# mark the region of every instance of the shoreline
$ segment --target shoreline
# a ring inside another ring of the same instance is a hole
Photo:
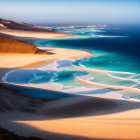
[[[39,48],[41,50],[50,50],[55,54],[50,55],[46,55],[44,58],[45,55],[39,54],[32,55],[24,54],[25,55],[19,54],[6,54],[10,56],[11,56],[10,61],[11,61],[13,55],[14,56],[21,58],[21,59],[21,60],[17,62],[17,60],[15,67],[12,63],[12,67],[8,68],[4,68],[2,71],[0,67],[0,83],[6,83],[2,81],[2,77],[10,71],[12,70],[19,69],[26,69],[31,68],[42,67],[43,64],[47,64],[51,61],[55,61],[63,59],[80,59],[86,57],[91,57],[95,55],[89,51],[81,50],[68,49],[52,47],[36,47]],[[122,87],[120,86],[114,86],[101,84],[87,81],[84,80],[79,78],[79,77],[74,78],[81,83],[83,83],[87,85],[87,86],[89,85],[96,89],[104,89],[109,88],[107,89],[113,88],[111,89],[125,90],[131,92],[131,91],[135,91],[135,89]],[[100,95],[98,96],[98,94],[95,95],[96,97],[100,97],[114,99],[126,100],[139,101],[139,100],[129,98],[131,99],[121,98],[122,95],[118,93],[111,93],[107,92],[109,93],[105,95]],[[107,74],[107,72],[102,70],[97,70],[85,68],[74,66],[77,69],[84,71],[102,74]],[[20,61],[21,63],[23,57],[24,58],[26,57],[30,58],[26,61],[24,65],[20,65]],[[55,86],[51,85],[52,86],[50,89],[39,84],[39,88],[43,88],[49,90],[54,90],[51,88],[55,88]],[[22,85],[31,87],[35,87],[35,84],[18,84],[16,85]],[[28,40],[31,44],[34,44],[31,39],[31,42]],[[140,93],[140,91],[136,89],[136,92]],[[34,61],[34,55],[35,57],[35,59],[40,59]],[[81,89],[85,92],[87,91],[85,89]],[[33,61],[29,62],[28,60],[33,60]],[[57,91],[57,87],[56,89],[53,91]],[[42,58],[41,60],[40,58],[41,56]],[[62,53],[59,52],[63,51],[62,52]],[[78,89],[77,87],[76,91]],[[87,92],[89,92],[88,89]],[[23,40],[25,39],[24,37]],[[6,61],[9,63],[7,60]],[[5,66],[5,61],[4,64]],[[115,94],[114,96],[112,95]],[[80,52],[80,56],[79,54]],[[37,56],[38,58],[36,58]],[[93,95],[94,97],[94,93]],[[89,96],[91,96],[90,94]],[[72,93],[73,95],[73,92]]]
[[[91,86],[94,86],[102,88],[109,88],[117,90],[122,90],[130,92],[140,93],[140,89],[136,88],[128,87],[123,86],[111,85],[102,84],[94,82],[84,80],[80,78],[77,78],[75,79],[82,83],[86,83]],[[77,69],[89,72],[94,73],[103,74],[107,75],[107,71],[101,70],[92,69],[80,67],[75,66],[76,69],[77,67]]]
[[[125,91],[125,90],[130,92],[134,89],[128,88],[127,88],[119,86],[106,85],[92,82],[89,81],[77,76],[76,78],[75,76],[75,80],[79,82],[85,84],[82,86],[77,87],[71,86],[70,87],[70,88],[62,84],[57,83],[53,82],[45,83],[40,83],[36,84],[32,83],[27,84],[10,83],[11,85],[13,84],[13,86],[23,86],[32,87],[49,90],[55,91],[57,92],[61,92],[67,94],[76,95],[89,96],[105,98],[110,99],[116,99],[123,100],[140,102],[140,100],[131,98],[127,98],[123,97],[123,95],[114,91],[115,90]],[[26,68],[30,70],[30,69],[32,70],[33,69],[46,71],[49,70],[59,71],[56,67],[56,63],[57,61],[61,61],[65,60],[67,61],[71,60],[75,61],[72,59],[65,59],[61,58],[63,59],[51,60],[47,62],[46,61],[40,62],[33,64],[31,64],[27,66],[20,67],[19,70],[22,69],[26,69]],[[92,72],[94,72],[106,74],[104,71],[96,70],[93,69]],[[101,95],[94,91],[96,91],[97,90],[102,91],[102,93]],[[8,84],[8,81],[3,81],[4,84]],[[82,68],[74,66],[79,69],[83,69]],[[90,88],[87,86],[91,86]],[[139,91],[135,91],[138,92],[139,94]],[[84,70],[86,69],[84,68],[83,68]],[[63,89],[67,88],[66,89],[66,90]],[[15,70],[14,68],[13,70]],[[8,74],[7,72],[6,74]],[[91,94],[92,93],[94,94]]]
[[[140,118],[139,114],[140,110],[139,105],[140,107],[140,102],[136,101],[121,100],[115,99],[107,99],[102,97],[86,96],[79,95],[71,98],[64,99],[48,102],[47,102],[37,109],[35,113],[27,112],[16,110],[8,112],[0,112],[0,125],[5,128],[12,131],[19,135],[30,136],[34,136],[46,139],[53,140],[61,139],[62,140],[75,140],[73,139],[79,140],[108,139],[106,140],[113,139],[118,139],[122,140],[127,139],[140,139],[140,133],[139,135],[140,127]],[[13,69],[17,68],[32,67],[38,65],[42,65],[46,61],[61,59],[63,57],[65,58],[69,54],[69,58],[75,59],[81,57],[81,58],[85,56],[85,52],[83,51],[77,51],[69,49],[54,48],[49,48],[56,52],[56,54],[61,52],[63,54],[56,55],[55,58],[50,55],[46,57],[40,55],[33,57],[33,55],[23,55],[21,56],[17,55],[14,57],[15,54],[11,55],[4,56],[2,60],[6,60],[5,63],[10,66],[5,66],[2,63],[0,67],[2,67],[4,67],[3,70],[0,68],[0,77],[6,72]],[[26,102],[22,102],[22,97],[19,102],[17,98],[17,102],[26,104]],[[91,56],[90,52],[86,52],[86,56]],[[25,66],[21,66],[21,62],[28,65]],[[15,63],[9,64],[9,60],[13,62],[14,59]],[[34,64],[31,62],[37,61],[39,58],[39,62],[35,62]],[[11,103],[15,103],[13,98]],[[97,87],[96,92],[99,91]],[[29,99],[26,100],[30,103]],[[22,61],[24,56],[24,62]],[[81,53],[79,57],[79,52]],[[26,63],[31,63],[31,65]],[[5,58],[8,56],[8,59]],[[30,59],[34,59],[31,61]]]
[[[55,54],[50,55],[40,54],[0,54],[0,59],[2,60],[0,64],[0,67],[2,72],[0,74],[0,78],[2,78],[5,70],[7,74],[8,69],[13,70],[11,69],[20,68],[29,68],[46,63],[51,60],[54,60],[66,58],[79,59],[85,57],[89,57],[94,56],[91,53],[84,51],[69,49],[58,48],[50,47],[38,47],[39,49],[48,50],[52,51]],[[21,63],[22,61],[22,65]],[[3,67],[3,71],[2,69]]]

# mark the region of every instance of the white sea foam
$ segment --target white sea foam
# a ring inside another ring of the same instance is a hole
[[[64,67],[68,67],[72,66],[72,64],[74,61],[74,59],[62,59],[60,60],[56,60],[57,68],[57,69],[60,68]]]
[[[2,77],[2,81],[7,82],[8,82],[7,79],[9,74],[17,70],[15,69],[16,70],[12,70],[8,72]]]
[[[140,84],[139,79],[135,79],[127,78],[120,77],[111,75],[112,74],[107,73],[107,75],[113,78],[120,79],[118,80],[123,80],[132,81]]]
[[[58,83],[52,82],[50,82],[48,83],[34,84],[30,84],[32,85],[36,85],[38,87],[42,88],[46,88],[50,90],[62,91],[62,90],[64,87],[64,85]]]
[[[88,75],[76,76],[78,77],[85,80],[89,81],[94,79],[94,77],[91,77],[88,73]]]
[[[50,63],[48,63],[36,69],[45,70],[53,70],[58,71],[57,66],[59,65],[55,62],[57,61],[53,61]]]

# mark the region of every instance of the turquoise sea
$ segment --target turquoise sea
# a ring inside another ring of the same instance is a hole
[[[72,37],[46,40],[35,42],[35,45],[46,47],[48,46],[55,47],[75,49],[90,51],[94,56],[90,58],[85,58],[76,60],[68,59],[58,60],[54,62],[56,69],[36,69],[16,70],[9,72],[2,80],[13,83],[22,83],[37,84],[41,84],[53,82],[63,86],[64,91],[68,89],[79,87],[86,87],[90,88],[90,86],[79,82],[74,78],[79,77],[88,81],[108,85],[131,87],[135,89],[140,89],[140,64],[139,59],[140,61],[140,28],[137,26],[124,26],[90,25],[79,25],[75,26],[55,26],[56,30],[61,31],[72,34],[76,35]],[[123,91],[114,91],[117,93],[121,94],[123,99],[124,98],[140,99],[140,93],[131,92]],[[92,73],[84,71],[80,71],[74,67],[76,66],[86,68],[99,70],[106,71],[107,74]],[[54,27],[49,26],[49,28],[54,28]],[[15,74],[17,75],[15,79]],[[86,92],[83,93],[86,94]]]

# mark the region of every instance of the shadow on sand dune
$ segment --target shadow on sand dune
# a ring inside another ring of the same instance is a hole
[[[8,90],[18,89],[17,94],[13,93],[10,97],[5,94],[3,94],[3,99],[6,98],[3,102],[7,103],[13,107],[18,105],[18,108],[12,108],[11,112],[0,113],[0,125],[5,128],[11,131],[15,132],[19,135],[30,136],[35,136],[43,138],[47,137],[50,140],[56,140],[54,139],[61,140],[65,139],[70,140],[88,140],[90,138],[68,135],[66,135],[55,133],[39,130],[33,127],[24,125],[25,124],[18,123],[15,121],[33,121],[54,120],[63,118],[82,117],[109,114],[140,108],[140,102],[136,102],[124,100],[109,99],[99,98],[91,96],[76,95],[58,92],[32,87],[26,87],[14,85],[14,87],[11,83],[10,88],[13,88]],[[31,93],[34,94],[43,94],[42,99],[36,99],[27,95]],[[9,87],[9,83],[5,85]],[[37,106],[34,104],[39,103]],[[18,95],[18,93],[20,95],[20,99]],[[21,94],[20,92],[25,92]],[[28,105],[29,107],[31,109],[28,109]],[[29,131],[31,133],[28,133],[28,129]]]
[[[41,138],[44,140],[116,140],[114,139],[103,139],[83,137],[81,136],[71,135],[55,133],[53,132],[40,130],[34,127],[20,123],[15,122],[15,121],[34,120],[47,120],[47,118],[43,116],[37,115],[32,114],[28,113],[14,112],[10,112],[12,113],[0,113],[0,125],[6,129],[11,131],[12,132],[16,132],[17,135],[22,136],[28,137],[33,136]],[[10,117],[5,119],[5,118],[8,114],[9,116]]]
[[[11,104],[11,106],[13,106],[15,102],[14,101],[18,100],[18,99],[17,95],[19,94],[22,98],[19,98],[20,102],[17,103],[19,107],[21,102],[22,103],[21,110],[20,109],[20,107],[14,109],[16,110],[22,111],[22,108],[24,108],[24,102],[26,107],[25,109],[31,106],[34,108],[34,113],[45,115],[54,119],[57,118],[68,118],[82,116],[86,116],[101,115],[108,114],[125,111],[128,110],[140,108],[140,102],[138,102],[123,100],[111,99],[101,98],[90,96],[77,95],[66,93],[44,89],[37,88],[18,85],[16,85],[4,83],[5,86],[14,89],[18,89],[18,94],[12,94],[13,98],[11,97],[8,99]],[[5,93],[2,97],[4,98],[4,95],[7,99],[7,97]],[[40,105],[36,106],[35,107],[35,103],[37,103]],[[27,109],[27,113],[29,111],[31,111]],[[25,99],[24,97],[26,97],[26,100]]]

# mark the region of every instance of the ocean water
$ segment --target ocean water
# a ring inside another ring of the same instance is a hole
[[[89,26],[84,26],[56,26],[55,29],[61,31],[72,34],[75,34],[75,36],[71,37],[55,39],[41,41],[35,42],[36,45],[41,46],[48,47],[46,46],[65,48],[84,50],[89,51],[93,53],[93,57],[89,58],[85,58],[77,60],[68,60],[70,59],[59,60],[55,62],[56,66],[55,71],[54,69],[48,70],[47,68],[42,70],[29,69],[27,70],[17,70],[10,73],[4,77],[5,82],[6,81],[17,83],[26,83],[39,84],[43,83],[54,82],[63,85],[63,90],[72,87],[86,87],[90,88],[90,85],[83,84],[77,81],[76,78],[77,77],[81,78],[87,81],[93,82],[106,85],[129,87],[136,89],[140,89],[140,61],[139,63],[140,57],[140,27],[136,26],[119,26],[93,25]],[[140,99],[140,93],[131,92],[125,91],[118,91],[118,93],[122,95],[122,98]],[[91,73],[86,71],[82,71],[78,70],[75,66],[81,67],[83,68],[94,69],[107,72],[105,73],[107,74]],[[18,74],[18,78],[13,80],[12,77],[14,73]],[[20,76],[24,74],[26,77]]]

